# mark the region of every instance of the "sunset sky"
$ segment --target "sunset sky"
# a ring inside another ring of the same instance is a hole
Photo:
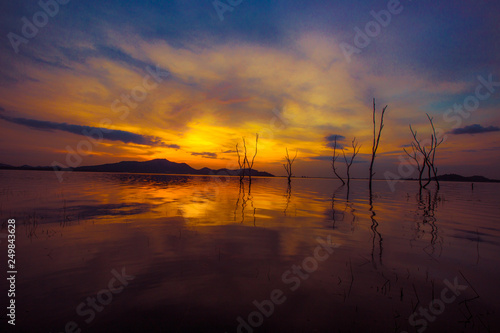
[[[332,137],[337,135],[347,149],[354,136],[363,145],[351,172],[357,177],[367,177],[372,141],[372,98],[377,98],[377,113],[388,104],[382,140],[376,163],[376,178],[383,178],[386,171],[397,173],[404,147],[411,142],[410,123],[424,139],[431,135],[426,113],[434,117],[434,123],[447,138],[437,152],[438,173],[478,174],[500,179],[500,10],[499,1],[400,1],[274,1],[222,0],[215,3],[211,0],[127,1],[65,1],[42,0],[49,14],[45,13],[37,0],[1,2],[0,85],[0,163],[15,165],[50,165],[55,161],[61,164],[91,165],[129,160],[148,160],[158,158],[187,163],[196,168],[237,168],[235,146],[244,136],[252,153],[257,132],[261,134],[254,168],[283,176],[284,150],[299,151],[294,173],[298,176],[333,176],[330,165]],[[81,161],[67,160],[70,153],[81,157]],[[84,133],[94,133],[93,142]]]

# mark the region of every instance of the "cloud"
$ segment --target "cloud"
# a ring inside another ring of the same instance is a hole
[[[337,142],[336,147],[338,149],[339,149],[343,150],[345,146],[344,145]],[[334,142],[328,142],[326,146],[333,149],[335,144]]]
[[[321,155],[319,156],[313,156],[308,158],[312,160],[325,161],[332,161],[332,156],[329,156]],[[367,163],[368,161],[361,159],[355,159],[353,162],[353,164],[363,163]],[[343,156],[339,161],[339,163],[343,164],[344,162]],[[350,160],[350,156],[346,156],[348,160]]]
[[[314,156],[312,157],[308,157],[313,160],[326,161],[330,161],[332,160],[332,156]]]
[[[338,142],[340,141],[344,141],[346,138],[345,136],[337,134],[332,134],[325,137],[325,138],[327,142],[326,146],[330,148],[334,148],[335,142],[334,143],[336,137],[337,140],[336,147],[338,149],[343,149],[344,147],[344,145]]]
[[[475,134],[491,132],[495,132],[500,131],[500,128],[495,126],[484,127],[479,124],[475,124],[467,126],[466,126],[462,128],[457,128],[447,133],[452,134],[459,135],[462,134]]]
[[[153,144],[153,146],[157,146],[162,147],[176,149],[176,150],[182,148],[179,145],[175,144],[168,144],[164,142],[160,141],[162,140],[158,138],[154,138],[152,141],[157,144]]]
[[[180,149],[180,146],[173,144],[165,144],[160,138],[151,136],[142,135],[126,131],[96,127],[54,122],[23,118],[16,118],[7,116],[0,114],[0,119],[16,124],[32,128],[33,129],[45,131],[52,131],[57,130],[83,136],[91,136],[97,138],[102,136],[102,139],[112,141],[120,141],[124,143],[133,143],[141,145],[154,146],[158,146],[176,149]]]
[[[217,154],[216,153],[204,152],[192,152],[191,155],[196,156],[202,156],[200,157],[205,158],[216,159],[217,158]]]
[[[337,141],[344,141],[346,139],[345,136],[337,134],[334,134],[330,135],[324,138],[328,141],[334,141],[336,137],[337,139]]]

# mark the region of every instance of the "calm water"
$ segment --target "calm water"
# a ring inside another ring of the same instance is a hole
[[[500,184],[476,184],[473,192],[469,183],[443,183],[437,193],[433,186],[419,194],[416,182],[399,183],[393,194],[384,181],[375,181],[371,201],[366,180],[353,180],[347,201],[347,187],[339,187],[339,181],[322,179],[294,179],[289,189],[286,179],[254,178],[250,187],[247,181],[241,187],[237,178],[217,181],[208,177],[90,173],[65,173],[65,182],[59,183],[53,173],[34,171],[0,171],[2,272],[6,271],[7,241],[7,219],[16,218],[16,261],[18,273],[16,284],[16,328],[18,332],[68,332],[80,330],[90,332],[401,332],[415,332],[424,326],[427,332],[499,332],[500,276]],[[5,309],[7,284],[2,278],[2,308]],[[1,327],[10,327],[2,314]]]

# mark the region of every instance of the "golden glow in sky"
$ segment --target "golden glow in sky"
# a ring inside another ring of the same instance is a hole
[[[364,177],[371,152],[372,128],[372,98],[377,97],[377,112],[389,104],[377,165],[381,170],[397,168],[403,146],[412,141],[407,125],[411,123],[423,135],[430,135],[425,112],[433,114],[437,126],[448,132],[452,126],[435,110],[444,97],[472,93],[477,82],[438,80],[404,66],[393,72],[380,71],[374,59],[346,62],[336,39],[319,32],[303,32],[290,42],[274,45],[235,41],[219,42],[201,39],[179,47],[160,39],[146,39],[137,34],[108,30],[107,37],[110,46],[128,56],[115,58],[103,55],[91,44],[78,45],[80,51],[91,55],[83,62],[65,60],[58,66],[41,66],[35,63],[21,64],[15,61],[12,66],[26,77],[14,84],[4,85],[0,93],[2,112],[8,119],[21,118],[25,121],[3,122],[3,141],[16,137],[4,150],[4,162],[12,164],[49,165],[54,160],[64,163],[69,147],[75,150],[84,137],[73,131],[60,130],[56,125],[26,124],[29,120],[99,128],[104,127],[117,131],[113,140],[105,139],[92,146],[92,152],[83,158],[81,165],[90,165],[128,160],[147,160],[158,158],[187,163],[196,168],[236,168],[235,145],[245,136],[250,153],[254,148],[256,132],[260,135],[255,169],[283,175],[282,165],[285,148],[299,152],[296,168],[298,175],[317,176],[331,176],[329,157],[333,152],[326,137],[337,134],[346,138],[338,144],[348,147],[355,136],[362,146],[357,165],[353,170],[355,176]],[[476,137],[455,136],[441,148],[438,160],[449,172],[462,159],[456,156],[461,151],[465,154],[481,148],[486,138],[489,146],[498,147],[500,142],[496,132]],[[493,105],[486,105],[474,116],[476,121],[498,121]],[[480,152],[474,155],[474,165],[488,166],[488,155]],[[56,51],[44,61],[52,61],[59,56]]]

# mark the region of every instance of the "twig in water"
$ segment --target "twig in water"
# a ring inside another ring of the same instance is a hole
[[[413,288],[415,295],[417,298],[417,304],[416,304],[413,312],[417,311],[416,310],[416,309],[420,303],[419,297],[416,290],[414,283],[412,283]]]

